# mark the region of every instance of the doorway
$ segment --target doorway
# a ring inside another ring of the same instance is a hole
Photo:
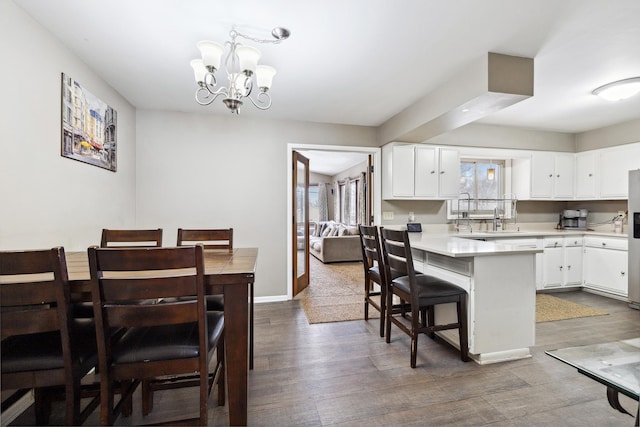
[[[314,171],[314,164],[313,159],[315,155],[332,156],[337,159],[343,159],[352,155],[359,155],[363,159],[370,158],[371,170],[370,175],[370,182],[367,189],[370,202],[371,210],[369,216],[373,223],[380,223],[381,219],[381,150],[377,147],[363,147],[319,145],[288,144],[288,164],[292,164],[295,155],[294,151],[302,152],[306,156],[311,157],[309,167],[310,171]],[[293,245],[292,247],[293,238],[292,229],[290,221],[293,216],[294,202],[292,195],[292,191],[288,191],[287,210],[288,249],[287,247],[288,258],[287,263],[288,299],[292,299],[294,295],[294,274]],[[289,190],[291,189],[294,181],[293,168],[289,168],[287,182]]]

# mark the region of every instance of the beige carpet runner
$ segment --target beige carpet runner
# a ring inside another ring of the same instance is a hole
[[[358,320],[364,319],[364,306],[363,302],[364,290],[364,275],[362,263],[356,262],[324,264],[311,256],[310,267],[310,285],[296,297],[301,303],[310,324]],[[536,322],[544,322],[594,316],[605,315],[609,313],[546,294],[538,294],[536,300]],[[370,306],[369,313],[370,318],[379,318],[379,312]]]

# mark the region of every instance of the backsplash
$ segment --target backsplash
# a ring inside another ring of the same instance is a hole
[[[518,215],[518,223],[540,223],[557,224],[560,212],[566,209],[589,209],[588,219],[589,227],[601,231],[613,231],[613,218],[617,216],[618,212],[627,210],[627,200],[596,200],[594,201],[519,201],[517,205]],[[425,224],[443,225],[449,222],[446,218],[446,201],[440,200],[382,200],[382,207],[383,218],[380,225],[395,225],[408,223],[409,214],[413,212],[414,222]],[[393,219],[384,219],[384,213],[393,212]],[[626,220],[624,226],[626,230]]]

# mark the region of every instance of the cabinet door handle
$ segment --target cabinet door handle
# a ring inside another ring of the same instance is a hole
[[[563,270],[563,266],[561,266],[559,268],[561,272]]]
[[[591,177],[594,175],[591,173],[589,173],[588,176]]]
[[[440,171],[440,174],[444,174],[446,172],[444,171]]]
[[[552,176],[553,178],[553,174],[549,174],[550,179]]]
[[[604,242],[603,241],[602,246],[606,246],[606,243]]]
[[[569,266],[568,264],[567,269],[570,270],[571,268],[570,264]]]
[[[432,170],[430,173],[430,174],[434,174],[436,172]]]
[[[557,174],[559,175],[555,176],[559,178],[560,176],[560,174]]]
[[[623,270],[621,273],[622,276],[625,276],[625,272]]]

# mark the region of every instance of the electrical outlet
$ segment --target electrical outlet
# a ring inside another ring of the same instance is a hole
[[[383,219],[386,220],[393,220],[394,218],[394,212],[392,211],[390,212],[383,212]]]

